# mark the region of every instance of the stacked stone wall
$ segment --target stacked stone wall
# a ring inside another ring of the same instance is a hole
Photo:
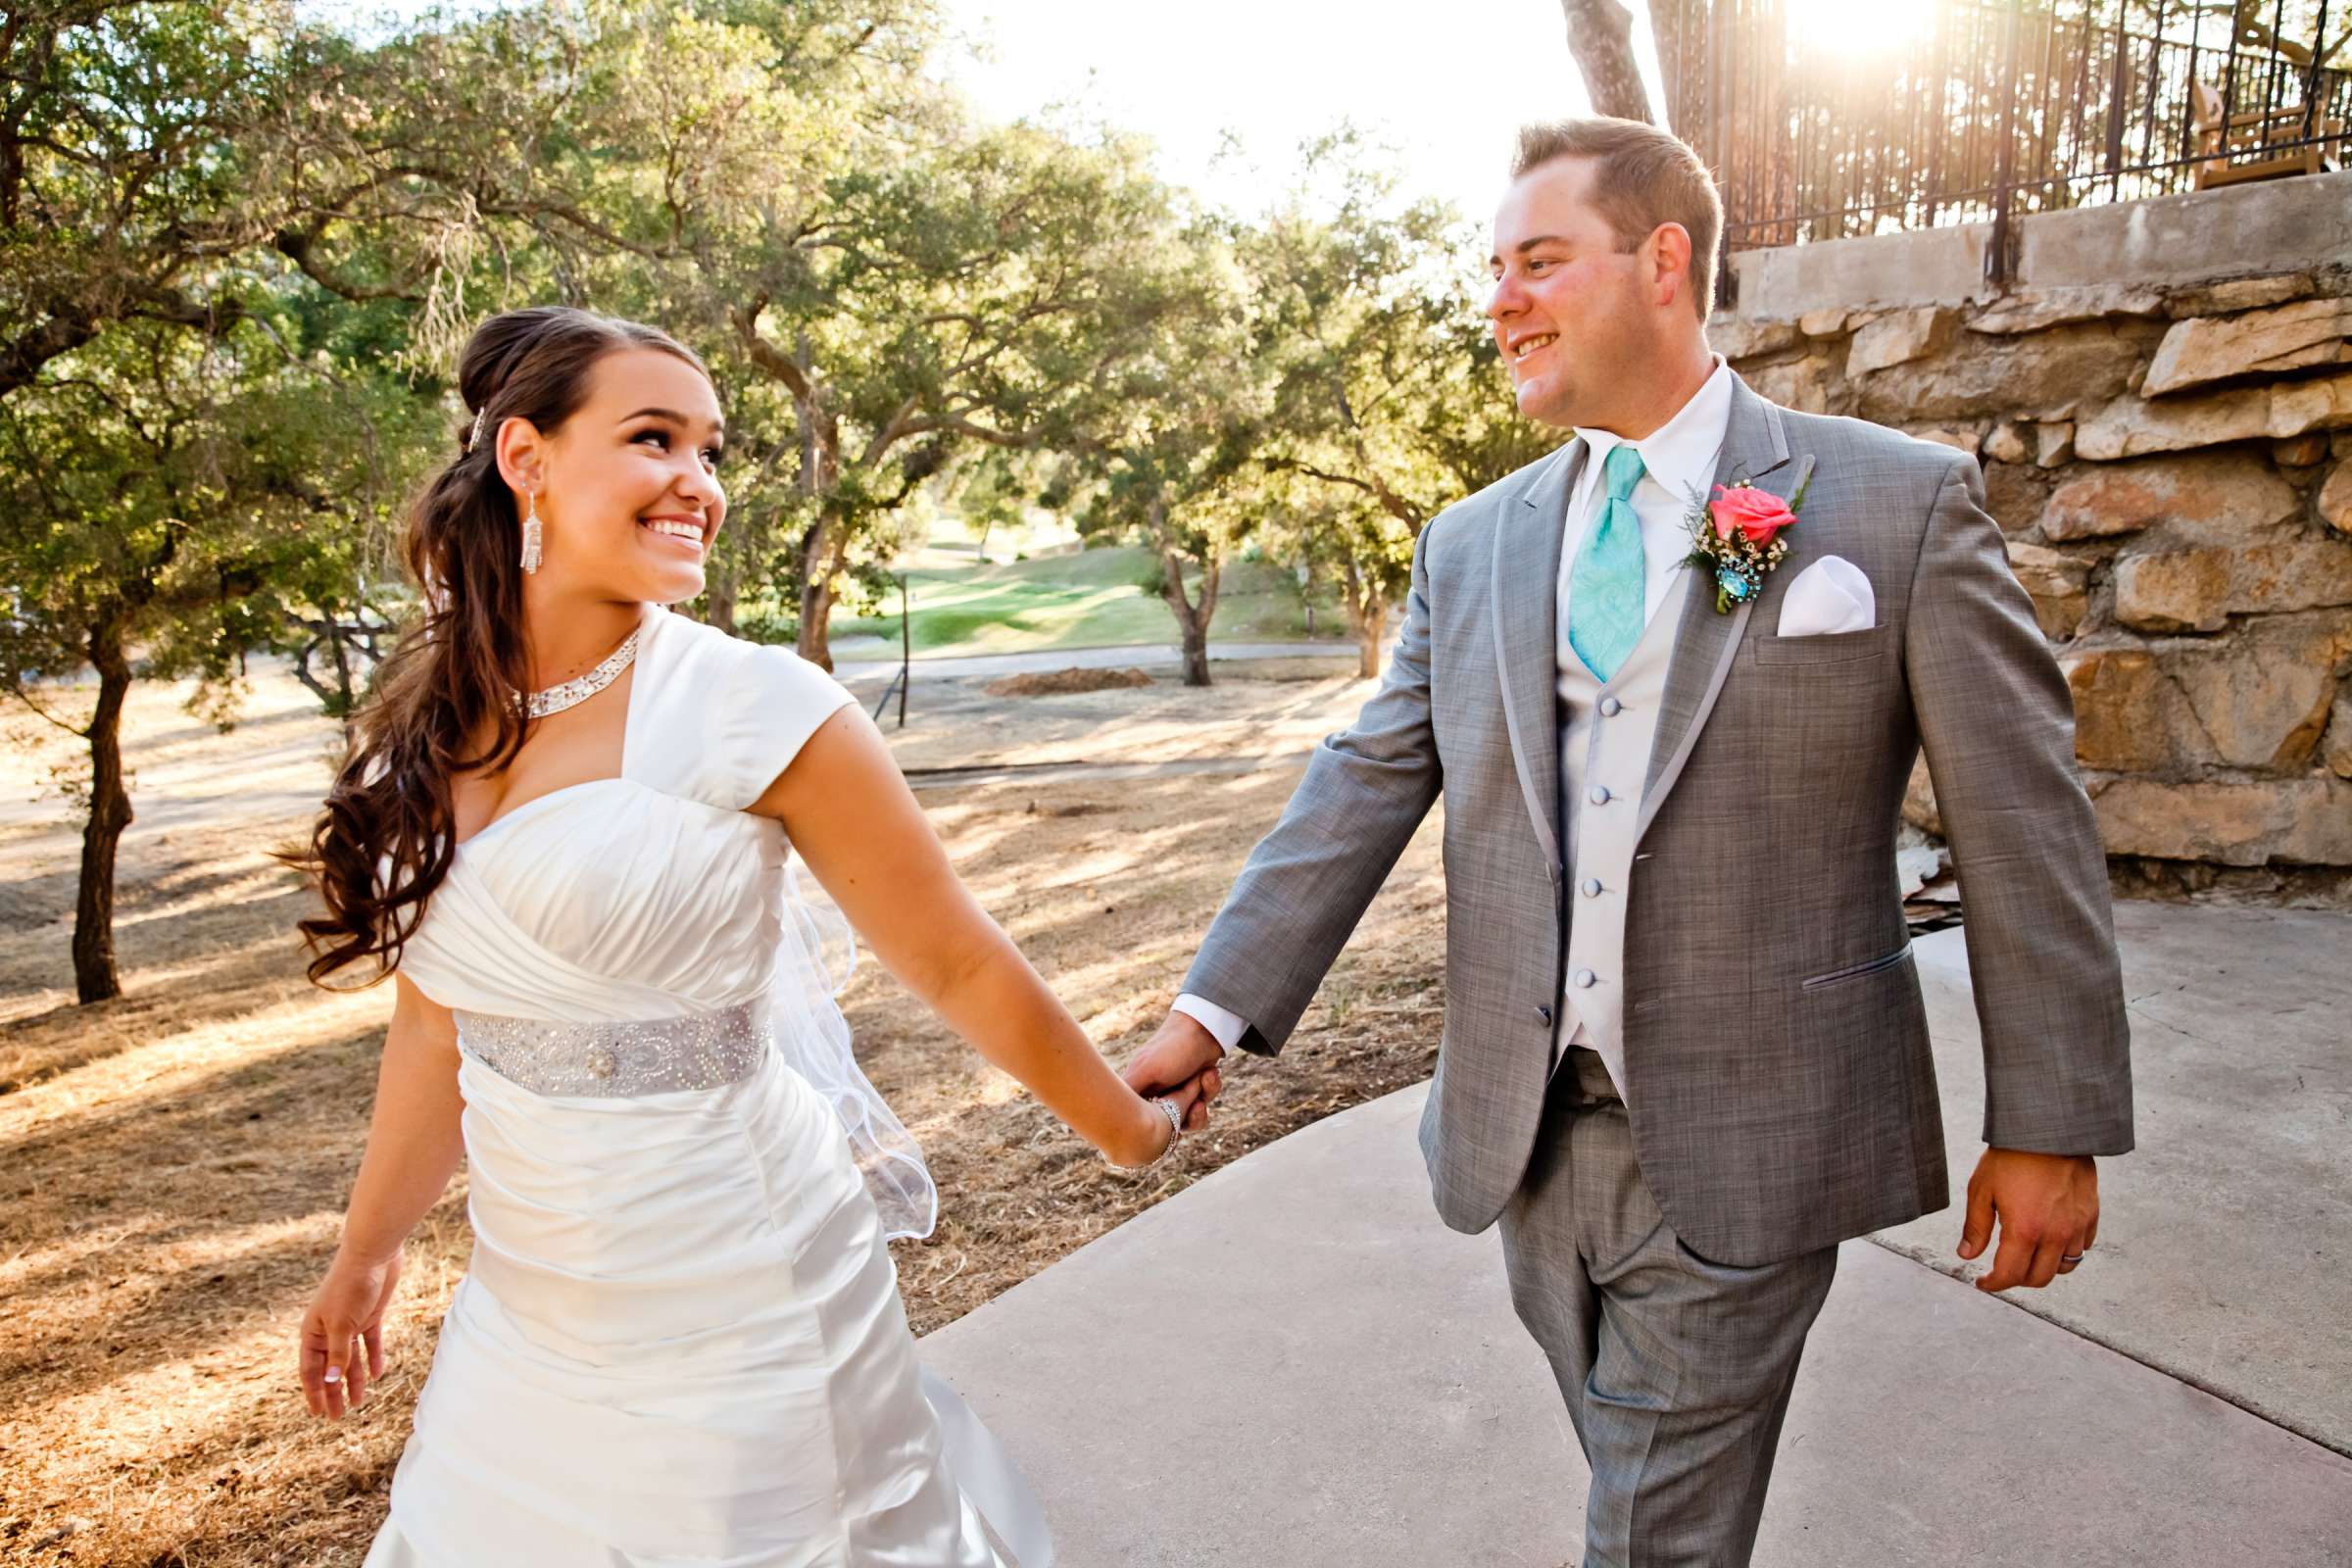
[[[1758,391],[1794,409],[1863,417],[1978,455],[2012,562],[2073,688],[2080,761],[2121,887],[2137,893],[2229,895],[2352,905],[2352,255],[2340,265],[2205,280],[2031,290],[1958,303],[1816,308],[1788,320],[1719,314],[1709,336]],[[1923,768],[1907,814],[1931,832],[1937,826]],[[2259,265],[2260,258],[2223,257],[2215,271]]]

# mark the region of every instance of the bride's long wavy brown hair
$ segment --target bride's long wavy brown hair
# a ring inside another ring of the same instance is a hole
[[[550,436],[586,401],[591,368],[607,354],[633,348],[660,348],[709,373],[699,356],[657,328],[565,307],[544,307],[503,313],[480,323],[461,353],[458,384],[471,420],[457,457],[426,485],[407,514],[401,551],[423,607],[382,668],[374,694],[354,720],[351,744],[306,848],[285,858],[317,881],[326,912],[298,923],[312,956],[307,971],[314,983],[364,958],[377,959],[371,985],[394,967],[455,856],[454,778],[463,771],[504,769],[527,737],[526,717],[517,694],[529,686],[519,560],[520,518],[495,458],[496,434],[505,419],[519,416]]]

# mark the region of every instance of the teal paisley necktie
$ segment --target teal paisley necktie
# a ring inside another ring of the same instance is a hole
[[[1606,496],[1600,514],[1582,543],[1571,568],[1569,597],[1571,649],[1604,684],[1620,669],[1639,642],[1644,627],[1644,561],[1640,522],[1630,498],[1646,469],[1637,448],[1621,443],[1609,450],[1602,468]]]

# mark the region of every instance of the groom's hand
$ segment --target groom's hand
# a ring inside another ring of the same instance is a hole
[[[1150,1041],[1127,1064],[1122,1077],[1136,1093],[1148,1098],[1170,1093],[1199,1079],[1199,1096],[1186,1114],[1185,1127],[1189,1132],[1206,1128],[1209,1104],[1221,1091],[1221,1074],[1216,1068],[1224,1053],[1207,1029],[1188,1014],[1172,1011]]]
[[[2099,1209],[2095,1164],[2092,1158],[1987,1148],[1968,1184],[1966,1216],[1958,1253],[1963,1260],[1979,1257],[1991,1240],[1997,1215],[2000,1239],[1991,1268],[1974,1282],[1980,1291],[1995,1292],[2023,1285],[2032,1289],[2047,1286],[2056,1275],[2071,1272],[2095,1242]]]

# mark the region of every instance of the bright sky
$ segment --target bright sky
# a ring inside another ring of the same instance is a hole
[[[1589,104],[1568,50],[1559,0],[1360,0],[1347,6],[1293,0],[1184,0],[1181,4],[1140,5],[1108,0],[942,0],[951,25],[970,47],[947,50],[944,68],[991,118],[1009,121],[1064,104],[1087,119],[1147,134],[1158,145],[1160,173],[1249,215],[1282,196],[1297,172],[1298,144],[1347,122],[1396,151],[1404,197],[1439,195],[1483,223],[1499,192],[1514,131],[1524,121],[1584,113]],[[305,12],[345,22],[385,12],[414,17],[427,0],[298,0]],[[1645,73],[1655,79],[1644,24],[1636,24]],[[1219,158],[1230,130],[1239,139],[1240,155]]]
[[[1192,0],[1176,5],[1106,4],[1102,0],[944,0],[953,23],[990,57],[951,64],[950,73],[994,119],[1013,119],[1056,102],[1074,102],[1086,116],[1151,135],[1161,149],[1160,172],[1222,204],[1252,213],[1283,194],[1297,170],[1298,144],[1348,121],[1398,152],[1405,196],[1440,195],[1483,222],[1499,193],[1516,127],[1524,121],[1585,113],[1589,104],[1568,50],[1559,0],[1363,0],[1345,6],[1287,0]],[[1243,157],[1219,159],[1229,129],[1239,137]]]

